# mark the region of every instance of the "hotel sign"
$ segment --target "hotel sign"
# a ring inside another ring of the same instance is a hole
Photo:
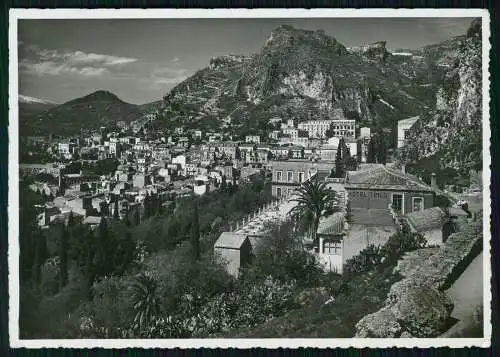
[[[365,191],[349,191],[349,197],[352,198],[361,198],[380,199],[389,199],[389,193],[385,192]]]

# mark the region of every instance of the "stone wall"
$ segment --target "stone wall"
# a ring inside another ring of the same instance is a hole
[[[460,275],[482,249],[483,236],[482,231],[482,221],[472,223],[459,232],[451,235],[443,246],[428,258],[422,265],[401,281],[397,282],[391,287],[384,307],[380,310],[364,317],[356,324],[356,337],[371,337],[375,338],[392,337],[436,337],[448,327],[453,304],[448,296],[444,292]]]

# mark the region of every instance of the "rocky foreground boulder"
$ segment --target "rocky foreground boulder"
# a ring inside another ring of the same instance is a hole
[[[356,325],[356,337],[365,338],[391,338],[398,337],[402,334],[403,330],[395,315],[390,307],[385,307],[380,310],[372,314],[370,314],[362,318]]]
[[[453,303],[444,291],[461,273],[471,261],[482,250],[482,221],[472,223],[463,230],[450,236],[444,246],[437,252],[429,256],[428,260],[404,279],[392,285],[384,307],[380,310],[364,317],[356,324],[356,337],[372,337],[376,338],[399,337],[435,337],[442,333],[447,327],[453,307]]]
[[[436,289],[425,283],[410,279],[406,279],[396,283],[391,287],[388,297],[390,308],[397,321],[404,326],[405,330],[414,336],[423,337],[430,337],[435,336],[445,329],[449,322],[451,313],[453,309],[453,304],[450,298],[443,292]]]

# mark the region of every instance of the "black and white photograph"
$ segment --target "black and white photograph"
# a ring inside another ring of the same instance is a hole
[[[11,10],[9,40],[9,321],[11,345],[22,347],[380,347],[489,346],[491,337],[490,230],[489,13],[485,10],[231,10],[15,10]]]

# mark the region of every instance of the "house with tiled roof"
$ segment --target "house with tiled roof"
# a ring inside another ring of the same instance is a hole
[[[426,209],[434,206],[435,191],[433,188],[414,176],[387,166],[381,164],[372,166],[360,171],[348,171],[346,176],[345,187],[347,191],[351,208],[366,209],[386,209],[391,206],[398,213],[404,215],[409,213]]]
[[[443,228],[449,223],[450,223],[446,214],[440,207],[432,207],[421,211],[409,213],[406,218],[408,225],[412,231],[420,233],[426,238],[428,245],[440,245],[446,241],[447,237],[451,232]]]

